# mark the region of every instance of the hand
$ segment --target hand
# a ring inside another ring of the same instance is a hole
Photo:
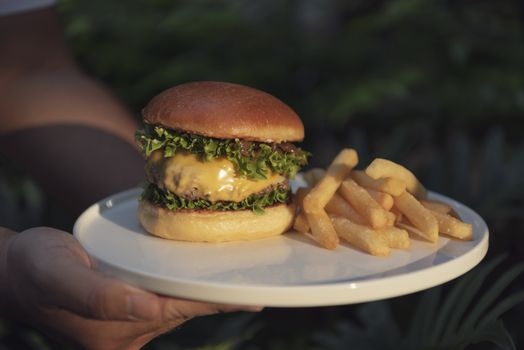
[[[245,311],[259,311],[261,308],[211,304],[164,297],[135,288],[120,281],[106,277],[93,270],[92,260],[72,235],[65,232],[50,228],[41,227],[28,230],[12,236],[6,246],[6,253],[2,287],[11,314],[22,321],[30,323],[50,334],[75,343],[87,349],[138,349],[155,337],[194,317],[222,312]]]

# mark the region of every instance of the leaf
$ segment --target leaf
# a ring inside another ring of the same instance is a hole
[[[431,326],[432,320],[435,319],[435,314],[440,300],[441,288],[438,287],[430,289],[422,294],[417,305],[409,330],[406,336],[406,342],[407,348],[412,349],[420,348],[420,347],[424,340],[428,337]]]
[[[161,126],[146,124],[143,129],[136,132],[135,137],[142,152],[148,157],[152,152],[164,148],[163,157],[172,157],[179,151],[186,151],[197,155],[200,159],[207,161],[221,157],[226,158],[232,162],[239,176],[255,179],[266,179],[271,172],[284,175],[293,178],[300,168],[306,165],[310,153],[293,146],[286,150],[279,144],[271,145],[259,142],[250,142],[237,139],[219,139],[167,129]]]
[[[512,339],[499,318],[504,313],[524,301],[524,289],[508,297],[487,310],[503,291],[518,275],[524,271],[524,262],[514,266],[500,276],[484,294],[476,299],[474,297],[486,279],[487,275],[503,260],[505,256],[498,257],[481,266],[462,278],[453,288],[444,300],[440,307],[436,301],[438,294],[434,295],[428,292],[420,300],[419,306],[412,322],[410,331],[406,335],[407,348],[426,349],[463,349],[472,344],[480,342],[490,342],[506,349],[515,349]],[[429,320],[435,307],[440,310],[433,323]],[[471,308],[473,309],[463,318],[465,311]],[[426,332],[433,327],[431,334]],[[445,331],[440,335],[445,326]]]
[[[444,327],[456,305],[459,301],[464,291],[470,284],[475,275],[470,273],[459,279],[451,291],[447,296],[444,301],[436,318],[435,324],[432,332],[428,338],[428,346],[434,346],[437,340],[441,334]]]
[[[504,313],[524,301],[524,291],[516,293],[505,299],[499,303],[478,322],[478,327],[484,327],[491,322],[492,322],[502,315]]]
[[[147,182],[139,199],[146,199],[156,204],[161,205],[171,210],[188,209],[199,209],[225,211],[228,210],[252,210],[255,214],[260,215],[264,213],[264,208],[275,204],[284,203],[288,203],[290,199],[290,189],[284,185],[278,185],[261,194],[253,194],[239,202],[223,201],[212,202],[203,198],[193,199],[189,199],[171,192],[165,189],[161,189],[157,185]]]
[[[331,331],[321,331],[314,334],[313,338],[321,349],[330,350],[344,350],[349,348],[353,350],[373,350],[398,349],[402,339],[388,301],[378,301],[359,305],[356,314],[358,321],[358,325],[356,322],[345,320],[336,324]]]
[[[365,327],[368,336],[377,349],[384,349],[388,347],[396,349],[402,338],[400,331],[396,325],[392,310],[389,303],[386,301],[376,301],[364,305],[357,310],[357,314],[360,321]],[[381,337],[374,337],[375,334],[381,334]]]
[[[516,348],[512,338],[505,327],[504,328],[503,322],[499,320],[491,324],[487,324],[483,327],[477,328],[471,338],[468,339],[458,346],[461,350],[462,349],[471,344],[486,342],[490,342],[494,344],[498,347],[502,349],[507,349],[516,350]]]
[[[504,259],[504,256],[500,256],[479,267],[475,270],[471,272],[475,275],[462,294],[461,298],[458,299],[458,303],[455,305],[453,313],[451,314],[444,332],[442,339],[450,338],[455,332],[466,310],[471,303],[475,295],[486,278],[489,273]]]
[[[487,309],[499,296],[508,285],[520,274],[524,271],[524,263],[520,263],[510,269],[503,274],[482,297],[478,299],[473,309],[465,319],[462,324],[461,329],[457,332],[461,333],[473,329],[480,317]]]

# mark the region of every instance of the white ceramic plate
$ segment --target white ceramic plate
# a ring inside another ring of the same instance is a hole
[[[167,295],[197,300],[222,303],[279,307],[321,306],[358,303],[404,295],[432,287],[460,276],[478,264],[487,252],[489,235],[487,226],[481,217],[463,204],[436,193],[431,193],[429,197],[451,204],[464,221],[473,224],[475,238],[471,241],[464,242],[441,237],[437,245],[413,240],[410,251],[394,250],[389,257],[373,257],[342,243],[333,251],[320,248],[308,238],[293,232],[277,237],[252,241],[214,244],[171,241],[149,235],[141,228],[136,218],[137,198],[141,190],[137,188],[114,195],[88,208],[79,218],[74,227],[74,234],[82,245],[95,260],[98,270],[148,290]]]

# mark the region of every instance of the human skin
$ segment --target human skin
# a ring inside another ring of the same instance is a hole
[[[143,161],[134,144],[134,132],[139,125],[124,105],[101,83],[84,73],[76,64],[63,39],[53,8],[0,18],[0,128],[0,151],[13,165],[30,175],[50,197],[63,206],[73,216],[77,215],[87,206],[109,194],[138,185],[143,179]]]
[[[205,303],[166,297],[147,292],[95,272],[92,259],[69,233],[51,228],[38,227],[17,233],[2,228],[0,233],[0,313],[23,322],[27,322],[58,339],[79,345],[87,349],[138,349],[155,337],[178,326],[193,317],[223,312],[246,311],[260,311],[258,307],[237,306]]]
[[[137,185],[143,178],[143,160],[134,145],[133,136],[137,124],[128,111],[102,84],[82,72],[76,65],[62,38],[54,10],[50,8],[42,10],[0,18],[0,151],[10,163],[31,176],[48,195],[74,216],[94,202],[112,193]],[[0,228],[0,315],[27,323],[58,339],[90,349],[137,349],[155,337],[194,317],[224,312],[261,310],[257,307],[222,305],[165,297],[133,287],[123,282],[103,276],[94,269],[93,261],[72,235],[51,227],[36,227],[17,233],[6,228]]]

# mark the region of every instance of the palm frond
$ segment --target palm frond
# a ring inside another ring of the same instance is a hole
[[[449,318],[453,311],[455,306],[464,293],[464,291],[471,282],[475,275],[470,273],[459,279],[455,286],[444,301],[439,313],[437,316],[433,330],[428,338],[428,345],[433,346],[442,332]]]
[[[498,304],[481,319],[478,323],[478,327],[482,328],[483,327],[497,319],[504,313],[511,309],[522,302],[524,302],[524,291],[520,291],[508,297]]]
[[[391,308],[387,301],[378,301],[357,306],[356,315],[359,323],[348,320],[345,320],[336,324],[332,330],[316,332],[313,336],[316,344],[323,350],[344,350],[348,348],[348,344],[351,344],[351,349],[356,350],[376,350],[397,349],[402,340],[401,332],[397,327]]]
[[[405,337],[406,343],[403,345],[408,349],[418,349],[424,341],[428,337],[432,322],[436,317],[437,308],[438,308],[441,296],[441,288],[433,288],[423,293],[418,303],[409,329]]]
[[[487,324],[483,327],[477,328],[470,338],[464,341],[455,348],[462,349],[467,347],[468,345],[486,342],[489,342],[495,345],[501,349],[513,350],[517,350],[512,338],[501,320],[499,320],[492,323]]]
[[[466,289],[461,293],[461,297],[457,299],[457,303],[453,306],[453,311],[447,321],[447,326],[442,336],[443,339],[448,339],[454,334],[464,315],[468,307],[471,303],[475,295],[478,291],[480,287],[487,277],[488,274],[493,271],[494,268],[501,263],[504,258],[503,256],[499,256],[485,264],[480,266],[471,272],[473,276],[471,281],[468,284]]]
[[[502,293],[524,270],[524,263],[518,264],[509,269],[496,280],[487,291],[477,297],[479,289],[487,283],[488,276],[503,260],[505,256],[499,256],[474,270],[464,277],[462,281],[456,284],[443,303],[435,323],[434,329],[426,344],[422,344],[417,348],[434,349],[463,349],[472,344],[483,342],[490,342],[503,349],[516,349],[513,341],[500,319],[502,314],[524,301],[524,290],[515,293],[500,302],[495,303]],[[465,312],[470,309],[469,313]]]
[[[486,293],[480,298],[471,312],[464,320],[458,332],[458,333],[470,331],[479,320],[480,317],[487,309],[500,295],[513,280],[524,271],[524,262],[514,266],[504,273]]]

